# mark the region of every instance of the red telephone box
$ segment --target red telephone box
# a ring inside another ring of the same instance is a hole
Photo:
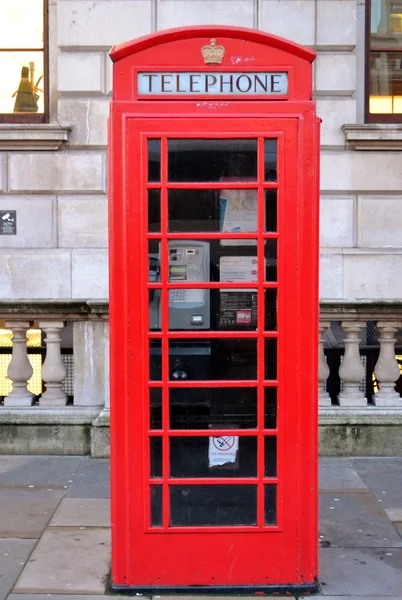
[[[312,592],[317,590],[317,362],[318,295],[318,177],[319,129],[312,97],[312,51],[258,31],[220,27],[192,27],[162,32],[113,48],[114,88],[110,122],[110,285],[111,371],[112,546],[112,590],[131,592]]]

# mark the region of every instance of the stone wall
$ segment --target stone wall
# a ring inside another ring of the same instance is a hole
[[[364,151],[346,148],[342,125],[363,123],[364,103],[364,0],[50,0],[50,85],[51,122],[73,127],[68,135],[68,142],[58,150],[11,150],[0,153],[0,209],[17,210],[18,235],[0,237],[4,268],[0,272],[0,292],[3,298],[101,298],[107,296],[107,226],[106,165],[107,119],[112,83],[108,51],[112,45],[164,28],[209,23],[259,28],[311,47],[318,53],[314,74],[315,92],[319,114],[322,118],[321,283],[321,298],[393,298],[402,296],[402,281],[396,276],[402,265],[402,243],[400,233],[402,222],[402,154],[397,151]]]

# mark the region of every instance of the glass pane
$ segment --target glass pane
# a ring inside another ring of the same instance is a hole
[[[151,506],[151,527],[162,527],[162,496],[163,492],[162,485],[154,485],[150,486]]]
[[[370,92],[369,109],[372,114],[402,114],[402,52],[390,52],[372,52],[370,55]]]
[[[148,140],[148,182],[159,182],[161,177],[160,169],[161,157],[161,144],[160,140]]]
[[[164,293],[159,289],[151,289],[148,291],[149,303],[149,331],[161,331],[161,299]]]
[[[162,429],[162,388],[149,388],[150,417],[150,429]]]
[[[160,221],[161,219],[160,190],[148,190],[148,232],[161,232],[161,225]]]
[[[265,340],[265,380],[275,380],[277,376],[277,339],[269,338]]]
[[[25,48],[38,49],[43,48],[43,21],[44,9],[43,0],[12,0],[8,2],[4,0],[0,4],[0,43],[2,48],[8,48],[21,49]],[[2,65],[2,77],[4,77],[4,71]]]
[[[169,379],[175,381],[200,380],[208,380],[212,378],[211,365],[211,345],[210,340],[169,340]]]
[[[162,437],[150,437],[150,476],[153,478],[162,478]]]
[[[265,231],[270,232],[277,232],[277,189],[274,190],[265,190]]]
[[[277,289],[265,289],[265,331],[275,331],[277,327]]]
[[[275,477],[277,473],[277,438],[273,436],[266,436],[264,441],[265,459],[265,469],[264,473],[266,477]]]
[[[169,390],[170,418],[170,429],[196,429],[225,428],[251,429],[257,427],[257,388],[209,388],[183,389],[175,388]]]
[[[243,331],[255,331],[257,327],[257,290],[231,289],[220,290],[216,289],[176,289],[170,291],[170,297],[175,299],[170,303],[169,316],[169,330],[195,330],[199,329]]]
[[[168,141],[168,178],[169,182],[180,181],[196,182],[221,181],[229,176],[232,180],[257,180],[257,140],[237,139],[174,139]]]
[[[257,437],[245,437],[222,435],[220,437],[218,433],[214,436],[208,437],[170,437],[170,476],[177,478],[186,477],[190,478],[215,477],[255,477],[257,473]]]
[[[1,52],[0,104],[0,113],[5,114],[19,113],[20,114],[35,114],[44,112],[44,81],[43,52]]]
[[[169,223],[168,228],[170,232],[218,232],[253,233],[257,232],[257,190],[243,189],[211,190],[193,190],[168,190],[168,215]],[[248,245],[252,244],[249,240]]]
[[[271,182],[277,180],[277,139],[267,139],[264,143],[264,161],[265,169],[264,167],[265,175],[265,181]]]
[[[402,30],[402,9],[401,2],[386,0],[371,0],[371,48],[382,47],[391,48],[401,46],[402,42],[401,36]]]
[[[264,427],[267,429],[276,429],[277,425],[277,387],[264,387]]]
[[[277,281],[277,239],[270,239],[265,241],[265,245],[266,277],[266,281]]]
[[[220,339],[213,338],[200,340],[169,340],[169,379],[174,380],[230,380],[252,380],[257,378],[257,340],[243,339]]]
[[[168,231],[173,232],[219,232],[219,190],[168,190]]]
[[[149,340],[149,349],[150,371],[150,381],[161,381],[162,377],[162,345],[161,340]]]
[[[257,513],[257,486],[251,485],[193,485],[183,486],[170,486],[170,497],[171,509],[170,522],[172,526],[223,526],[238,525],[249,526],[256,525]]]
[[[149,276],[149,282],[154,283],[160,281],[161,277],[161,273],[160,250],[160,240],[149,240],[148,245],[148,254]]]
[[[264,486],[265,496],[264,500],[265,516],[265,525],[276,525],[276,490],[277,486],[270,484]]]

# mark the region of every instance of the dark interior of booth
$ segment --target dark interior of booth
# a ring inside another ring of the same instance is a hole
[[[193,261],[199,251],[207,261],[197,282],[233,281],[233,289],[211,289],[204,293],[205,307],[186,303],[184,290],[176,304],[172,303],[173,295],[170,291],[167,331],[197,332],[197,325],[188,325],[188,318],[198,318],[204,336],[191,338],[149,339],[149,394],[150,460],[151,478],[162,478],[163,437],[156,435],[163,425],[177,433],[169,438],[169,478],[257,478],[257,457],[258,393],[264,404],[264,429],[275,430],[277,426],[277,392],[275,383],[267,384],[259,391],[256,383],[258,367],[258,343],[256,337],[245,337],[246,332],[256,332],[259,318],[258,307],[259,298],[264,293],[264,331],[277,332],[277,288],[273,287],[258,291],[257,285],[248,289],[236,288],[236,281],[257,281],[257,239],[204,239],[201,234],[198,241],[191,238],[175,249],[175,240],[168,241],[168,282],[191,281],[191,277],[184,278],[186,251]],[[167,233],[196,234],[228,232],[224,220],[229,207],[235,204],[240,213],[229,215],[232,220],[244,216],[252,225],[229,229],[236,232],[257,232],[257,139],[206,140],[168,139],[165,166],[161,157],[161,141],[152,139],[148,143],[148,218],[148,233],[162,234],[163,204],[166,208],[165,226]],[[194,526],[257,525],[257,483],[184,485],[176,481],[170,488],[170,526]],[[207,382],[199,387],[170,387],[166,393],[169,410],[168,425],[162,409],[162,343],[168,343],[168,382]],[[263,189],[265,232],[277,233],[277,188]],[[264,239],[264,278],[266,282],[277,283],[277,238]],[[150,282],[159,282],[166,277],[161,252],[162,240],[149,239]],[[267,336],[264,341],[264,378],[267,382],[276,380],[277,339]],[[149,331],[162,332],[162,291],[152,289],[149,293]],[[264,476],[276,477],[277,438],[272,434],[264,436]],[[276,140],[268,139],[264,146],[264,178],[266,182],[277,182]],[[162,525],[162,485],[151,485],[151,525],[157,527]],[[276,484],[265,484],[265,525],[276,525]],[[241,436],[213,436],[213,430],[241,429],[246,433]],[[207,332],[241,332],[240,337],[208,337]],[[178,435],[187,430],[209,431],[209,435]],[[233,381],[230,387],[215,387],[213,382]],[[166,171],[167,188],[160,185],[162,169]],[[233,185],[227,189],[207,184],[226,183]],[[202,268],[188,263],[187,272]],[[241,189],[242,182],[256,186]],[[202,184],[198,189],[191,186],[195,183]]]

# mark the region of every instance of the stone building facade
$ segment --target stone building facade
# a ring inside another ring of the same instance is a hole
[[[112,65],[107,54],[111,46],[158,30],[189,25],[212,24],[257,28],[315,49],[314,88],[318,114],[322,119],[321,152],[321,231],[320,296],[322,304],[322,332],[326,346],[346,346],[338,405],[331,405],[324,387],[328,369],[321,355],[321,442],[329,453],[401,453],[402,446],[396,435],[402,428],[401,398],[392,388],[398,377],[392,347],[402,322],[402,312],[398,301],[402,296],[402,123],[367,124],[365,114],[367,33],[365,0],[49,0],[49,123],[34,125],[0,123],[0,210],[17,212],[17,235],[0,236],[2,263],[0,274],[1,317],[5,328],[23,335],[27,327],[40,327],[53,343],[54,359],[48,351],[48,388],[37,406],[7,399],[0,408],[3,424],[0,449],[4,451],[37,451],[80,452],[89,450],[91,429],[94,454],[107,452],[108,397],[107,390],[107,299],[108,295],[107,212],[107,121],[112,88]],[[367,344],[366,322],[373,323],[384,368],[376,371],[385,400],[368,402],[360,382],[365,372],[359,357],[359,343]],[[56,373],[60,350],[60,346],[74,349],[73,406],[65,406],[61,385],[65,375]],[[379,442],[370,448],[372,426],[380,433],[395,431],[388,449]],[[38,432],[56,432],[53,441]],[[360,443],[352,432],[360,424]],[[15,441],[16,433],[21,437],[20,446]],[[25,380],[17,374],[14,381]],[[331,322],[336,324],[325,334]]]

